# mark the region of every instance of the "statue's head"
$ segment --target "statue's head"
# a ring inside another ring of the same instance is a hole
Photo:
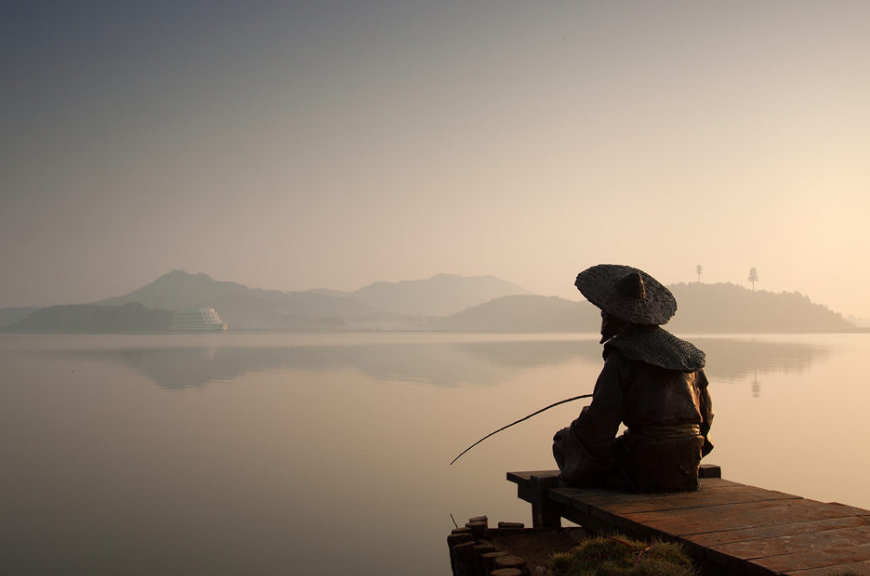
[[[574,284],[590,302],[602,310],[602,337],[604,335],[605,324],[609,323],[612,331],[619,321],[624,324],[659,325],[667,323],[677,310],[677,304],[672,292],[648,274],[636,268],[620,265],[601,264],[587,269],[579,273]]]

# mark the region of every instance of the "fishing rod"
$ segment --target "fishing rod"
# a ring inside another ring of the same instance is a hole
[[[524,417],[494,431],[480,439],[464,450],[449,463],[451,465],[467,452],[477,445],[493,435],[528,419],[554,407],[562,404],[581,399],[592,397],[592,394],[585,394],[559,401],[536,411]]]

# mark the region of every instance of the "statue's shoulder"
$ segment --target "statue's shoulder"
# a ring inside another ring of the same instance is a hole
[[[611,352],[616,351],[624,357],[634,361],[640,361],[666,369],[687,372],[693,372],[704,368],[706,361],[705,353],[686,340],[682,340],[659,326],[632,326],[605,343],[604,351],[605,359]]]

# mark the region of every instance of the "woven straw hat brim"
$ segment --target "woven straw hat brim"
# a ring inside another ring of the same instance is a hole
[[[661,325],[667,323],[677,310],[677,304],[672,292],[648,274],[636,268],[622,265],[601,264],[589,268],[579,273],[574,284],[590,302],[599,308],[626,322],[645,325]],[[618,282],[631,273],[640,273],[644,283],[645,297],[639,298],[624,294],[618,288]]]

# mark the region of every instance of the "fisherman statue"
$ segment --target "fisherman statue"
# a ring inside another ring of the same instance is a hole
[[[595,385],[591,402],[569,426],[556,433],[552,450],[564,481],[573,486],[606,487],[645,493],[697,490],[699,461],[714,448],[708,434],[713,416],[707,380],[704,372],[705,354],[690,343],[674,336],[659,326],[668,322],[677,310],[676,299],[666,287],[641,270],[622,265],[596,265],[577,275],[575,285],[590,302],[601,309],[604,366]],[[624,423],[627,430],[617,437],[619,426]]]

